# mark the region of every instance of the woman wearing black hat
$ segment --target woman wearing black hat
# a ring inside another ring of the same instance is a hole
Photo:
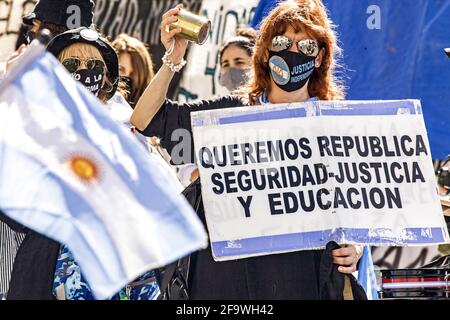
[[[72,75],[74,79],[85,85],[85,87],[105,103],[113,97],[117,90],[119,82],[119,73],[118,58],[116,53],[106,39],[101,38],[99,34],[93,29],[83,27],[68,31],[56,37],[49,43],[47,48],[63,65]]]
[[[29,230],[27,235],[28,241],[23,241],[26,245],[20,248],[18,256],[14,266],[11,292],[8,293],[7,299],[52,299],[53,295],[60,299],[93,299],[89,286],[84,280],[79,267],[67,247],[41,236]],[[89,91],[100,99],[113,119],[129,127],[129,120],[132,110],[120,93],[118,57],[111,45],[94,30],[82,27],[62,33],[53,39],[49,44],[47,48],[62,64],[72,75],[74,79],[82,83]],[[113,297],[113,299],[133,299],[148,300],[155,299],[159,293],[159,288],[155,281],[153,272],[149,271],[137,279],[138,283],[132,284]],[[182,188],[172,171],[168,168],[167,172],[173,176],[173,187],[176,192],[181,192]],[[33,268],[38,259],[42,262],[37,268]],[[164,160],[160,159],[161,164],[165,165]],[[29,291],[30,285],[33,290]]]
[[[62,33],[51,40],[48,46],[48,51],[55,55],[73,76],[73,78],[81,82],[107,106],[111,115],[121,115],[121,120],[116,116],[116,120],[126,122],[132,110],[126,103],[106,103],[114,97],[119,83],[118,58],[113,48],[94,30],[83,27]],[[29,299],[51,299],[51,283],[53,282],[55,267],[60,245],[56,242],[40,235],[30,230],[22,230],[26,235],[17,253],[12,272],[7,298],[16,300]]]
[[[124,87],[119,82],[119,66],[117,53],[106,39],[102,38],[95,30],[87,28],[80,28],[68,31],[54,38],[49,44],[47,48],[62,64],[72,75],[74,79],[82,83],[88,90],[102,101],[114,119],[130,127],[129,120],[132,109],[122,96]],[[94,299],[88,285],[83,278],[79,267],[67,247],[62,246],[57,260],[55,278],[53,287],[55,296],[59,299],[68,299],[77,300]],[[138,284],[127,287],[111,299],[126,299],[153,300],[159,295],[159,288],[155,280],[153,271],[149,271],[137,279]],[[168,172],[172,173],[174,191],[181,192],[182,188],[172,171],[168,167]],[[161,163],[166,163],[161,159]]]

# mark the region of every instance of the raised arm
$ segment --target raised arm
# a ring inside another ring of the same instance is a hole
[[[159,110],[165,101],[170,83],[175,73],[164,63],[159,71],[143,93],[136,106],[130,120],[135,127],[140,130],[145,130],[153,118]],[[169,32],[169,25],[177,21],[179,13],[183,6],[181,3],[174,8],[170,10],[163,15],[161,26],[161,40],[168,54],[168,60],[175,65],[181,63],[186,52],[188,40],[175,36],[181,32],[181,29],[174,29]]]

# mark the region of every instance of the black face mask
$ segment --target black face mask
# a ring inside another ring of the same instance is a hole
[[[268,64],[271,72],[272,78],[278,87],[287,92],[292,92],[303,88],[311,77],[315,69],[315,61],[316,57],[310,57],[301,52],[295,52],[284,50],[279,52],[269,51],[269,60]]]
[[[133,89],[133,82],[132,78],[123,76],[124,77],[120,77],[121,81],[126,85],[126,89],[129,91],[130,95]]]
[[[101,72],[95,71],[91,69],[80,69],[72,74],[72,76],[75,80],[80,82],[91,92],[96,96],[97,96],[99,92],[102,87],[103,79],[103,75]]]

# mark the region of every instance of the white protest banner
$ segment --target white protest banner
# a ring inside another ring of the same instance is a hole
[[[350,244],[393,245],[397,246],[430,245],[450,241],[440,204],[420,102],[415,100],[368,102],[349,101],[339,102],[310,102],[287,105],[246,107],[193,113],[192,122],[197,160],[201,178],[203,199],[213,255],[216,261],[302,250],[323,248],[329,241]]]
[[[212,24],[210,35],[205,44],[201,46],[197,45],[191,45],[187,59],[187,67],[183,75],[178,94],[177,101],[189,101],[212,98],[214,96],[220,96],[228,93],[227,89],[219,85],[218,79],[220,67],[218,61],[218,52],[223,44],[228,38],[236,35],[236,29],[241,26],[246,26],[250,23],[259,0],[204,0],[201,9],[200,14],[209,18]]]

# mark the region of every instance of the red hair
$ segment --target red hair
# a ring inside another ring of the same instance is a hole
[[[339,100],[344,98],[344,88],[340,81],[335,74],[337,66],[336,57],[342,52],[337,43],[337,37],[334,26],[328,16],[327,11],[321,0],[289,0],[279,4],[263,21],[261,25],[259,37],[257,41],[253,58],[253,69],[252,78],[249,84],[249,102],[253,105],[258,103],[258,99],[271,85],[271,78],[269,69],[267,63],[268,51],[272,41],[275,36],[284,34],[290,26],[297,32],[304,31],[310,36],[318,40],[319,46],[324,53],[321,66],[315,70],[309,82],[308,89],[309,95],[313,97],[317,97],[321,100]]]

